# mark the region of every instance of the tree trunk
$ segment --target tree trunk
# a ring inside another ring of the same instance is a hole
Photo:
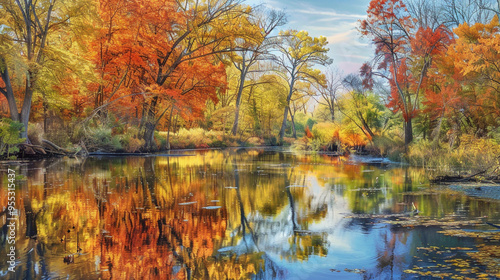
[[[8,103],[10,114],[12,120],[18,122],[20,121],[19,114],[12,87],[12,86],[9,74],[5,60],[2,58],[0,58],[0,61],[5,65],[4,70],[0,72],[1,77],[4,82],[5,86],[5,88],[2,92],[6,98]]]
[[[296,131],[295,127],[294,118],[294,113],[293,115],[291,109],[289,109],[291,118],[292,126],[293,138],[296,139],[297,139]]]
[[[154,141],[154,132],[157,124],[155,116],[156,116],[156,108],[158,100],[158,96],[154,96],[151,101],[148,109],[143,116],[143,129],[142,138],[144,139],[145,143],[142,150],[149,151],[154,151],[157,149],[156,144]]]
[[[438,142],[439,144],[440,133],[442,125],[442,124],[444,117],[444,112],[440,117],[438,121],[438,123],[431,134],[431,137],[434,145],[437,146]]]
[[[43,111],[43,130],[46,135],[48,132],[48,119],[47,121],[48,106],[45,93],[43,93],[43,105],[42,103]]]
[[[146,100],[142,105],[141,115],[142,114],[141,120],[139,126],[139,131],[137,136],[139,139],[142,129],[143,131],[143,127],[144,128],[147,117],[147,105]]]
[[[409,119],[405,121],[404,130],[405,144],[405,148],[407,148],[409,144],[413,141],[412,121],[412,119],[411,118],[407,118]]]
[[[25,138],[27,143],[30,143],[27,134],[28,136],[28,125],[31,108],[33,93],[33,89],[36,77],[36,73],[33,72],[33,70],[29,70],[26,79],[26,83],[25,92],[21,114],[20,119],[23,124],[24,128],[24,129],[21,133],[21,138]]]
[[[360,112],[358,112],[358,116],[362,123],[363,127],[366,132],[366,134],[367,132],[372,139],[375,137],[375,136],[373,132]]]
[[[246,76],[246,70],[243,70],[241,73],[236,102],[235,109],[235,118],[231,133],[234,136],[236,136],[238,130],[239,120],[239,116],[240,108],[242,93],[244,88],[244,84]]]
[[[283,117],[284,115],[282,125],[279,133],[279,137],[280,143],[283,142],[284,134],[285,134],[286,124],[288,113],[290,101],[293,93],[294,82],[295,82],[294,78],[292,78],[289,88],[289,91],[286,102]]]
[[[232,135],[235,136],[236,136],[238,130],[239,116],[240,107],[237,100],[237,103],[235,107],[235,118],[231,132]]]
[[[166,147],[167,150],[170,150],[170,132],[172,125],[172,119],[174,108],[173,104],[171,110],[170,114],[168,128],[167,132]]]
[[[7,68],[5,67],[4,71],[0,73],[2,78],[5,84],[5,88],[2,92],[6,98],[8,103],[11,117],[12,121],[20,122],[23,124],[24,130],[20,132],[20,138],[26,138],[26,140],[29,144],[29,141],[27,137],[29,116],[31,107],[33,92],[32,86],[34,82],[32,78],[31,82],[29,78],[26,79],[26,90],[23,104],[22,109],[20,115],[19,113],[16,102],[13,92],[11,83]],[[27,77],[32,77],[31,71]]]
[[[279,138],[280,142],[282,142],[284,137],[286,126],[287,119],[288,113],[288,106],[285,106],[284,113],[284,115],[282,125],[279,134]]]
[[[155,124],[151,122],[148,122],[145,126],[145,130],[143,138],[145,140],[144,149],[146,151],[156,151],[157,149],[156,142],[155,144],[154,138]]]

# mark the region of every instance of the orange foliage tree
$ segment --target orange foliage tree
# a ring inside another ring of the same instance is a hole
[[[447,51],[440,54],[434,57],[434,64],[430,69],[428,77],[424,82],[424,93],[423,108],[422,112],[427,115],[432,120],[437,120],[430,136],[436,141],[439,139],[442,126],[444,121],[448,119],[452,119],[460,115],[460,112],[467,102],[463,97],[463,88],[466,81],[460,70],[454,62],[455,57],[451,54],[454,52],[454,39]]]
[[[97,66],[98,80],[93,86],[95,108],[101,110],[114,100],[133,94],[130,105],[136,109],[136,117],[141,117],[139,137],[145,140],[145,150],[155,149],[154,132],[161,118],[170,110],[170,117],[176,111],[183,113],[186,118],[199,116],[209,98],[217,103],[217,92],[225,90],[225,68],[217,55],[232,51],[235,39],[246,36],[242,24],[237,19],[250,11],[236,0],[208,1],[190,1],[182,2],[170,0],[130,1],[103,0],[99,2],[102,21],[100,31],[92,45],[93,51],[92,55]]]
[[[456,132],[462,124],[467,128],[471,128],[476,136],[486,133],[489,128],[497,125],[497,120],[500,115],[500,91],[499,58],[500,26],[497,15],[488,23],[478,23],[471,25],[464,23],[455,29],[456,39],[452,41],[447,51],[435,57],[434,69],[430,71],[429,78],[426,82],[425,99],[423,103],[425,107],[424,112],[429,113],[431,118],[438,120],[433,133],[435,141],[439,138],[439,134],[443,121],[449,121]]]
[[[497,120],[500,116],[500,25],[498,17],[496,14],[488,24],[478,23],[471,26],[465,23],[456,28],[454,31],[458,37],[455,44],[448,50],[448,56],[453,60],[455,67],[460,71],[454,81],[467,81],[467,86],[462,87],[461,94],[461,98],[465,101],[460,109],[469,119],[473,120],[477,132],[486,132],[489,126],[497,126]]]

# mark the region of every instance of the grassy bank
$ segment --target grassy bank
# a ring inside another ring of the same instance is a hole
[[[88,152],[125,153],[135,153],[161,151],[166,151],[170,149],[193,149],[239,147],[274,146],[280,145],[289,146],[295,139],[285,137],[281,144],[276,137],[236,136],[232,136],[226,132],[199,128],[193,128],[189,129],[183,128],[169,134],[165,131],[155,131],[154,139],[156,146],[156,150],[144,150],[144,140],[139,137],[141,134],[138,128],[134,126],[128,126],[108,121],[87,126],[79,126],[75,123],[71,123],[56,130],[51,130],[45,133],[41,124],[29,124],[28,142],[19,136],[19,123],[13,122],[8,119],[0,119],[0,159],[14,159],[18,157],[33,156],[40,157],[69,154],[74,154],[81,150]],[[61,153],[54,153],[47,151],[47,146],[44,140],[49,141],[60,148]],[[30,155],[30,151],[26,152],[26,147],[36,147],[36,152]],[[46,153],[41,152],[44,148]]]
[[[499,171],[500,163],[499,159],[500,151],[500,143],[496,140],[492,138],[477,138],[471,135],[465,134],[459,137],[459,141],[452,146],[447,143],[438,143],[425,140],[421,140],[410,145],[408,152],[405,158],[411,165],[424,167],[431,171],[434,176],[453,175],[471,175],[479,173],[486,177],[499,175]]]

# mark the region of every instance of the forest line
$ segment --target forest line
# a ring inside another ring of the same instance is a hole
[[[365,18],[358,21],[358,33],[374,46],[373,58],[364,64],[358,73],[346,75],[337,70],[328,55],[328,40],[324,37],[311,37],[308,32],[286,29],[287,17],[285,13],[262,6],[252,7],[239,0],[156,1],[92,0],[66,1],[62,0],[24,1],[0,0],[0,84],[1,100],[0,153],[6,156],[16,152],[20,143],[25,152],[44,145],[43,138],[71,151],[83,147],[88,151],[145,152],[175,148],[201,148],[239,145],[290,144],[301,150],[361,151],[396,157],[404,153],[418,161],[429,161],[429,151],[439,150],[457,154],[457,158],[472,157],[481,149],[498,151],[500,106],[499,6],[497,1],[475,0],[444,0],[439,2],[422,0],[371,0]]]

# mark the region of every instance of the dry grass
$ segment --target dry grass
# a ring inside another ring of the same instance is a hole
[[[215,130],[208,131],[201,128],[196,128],[188,129],[182,128],[176,133],[170,133],[170,147],[173,149],[183,149],[202,148],[219,147],[217,148],[232,146],[239,146],[242,144],[238,142],[239,137],[233,137],[228,135],[224,135],[223,131],[213,131]],[[160,137],[167,138],[167,132],[159,132]]]
[[[500,152],[500,145],[492,139],[476,138],[470,135],[462,135],[460,138],[460,145],[456,148],[451,148],[446,144],[435,144],[428,141],[421,141],[410,146],[407,158],[411,164],[421,166],[435,170],[437,175],[450,174],[461,172],[473,173],[485,170],[489,172],[495,172],[496,168],[500,166],[499,158]]]

